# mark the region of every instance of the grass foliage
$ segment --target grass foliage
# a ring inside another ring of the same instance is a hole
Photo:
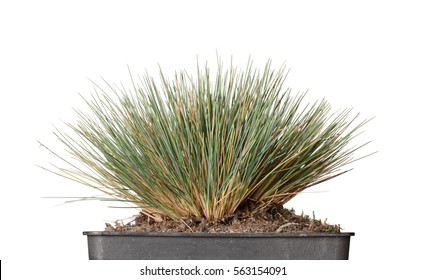
[[[183,71],[168,79],[161,72],[157,80],[147,75],[134,80],[131,89],[106,83],[101,87],[95,83],[95,94],[85,100],[90,110],[86,112],[78,111],[78,123],[69,125],[71,132],[55,131],[56,136],[66,147],[68,157],[57,156],[66,163],[66,167],[53,171],[60,175],[97,189],[106,194],[113,200],[131,203],[147,215],[156,218],[166,216],[176,219],[189,216],[204,217],[209,220],[219,220],[249,202],[257,207],[263,207],[271,203],[285,203],[305,189],[345,173],[341,168],[354,160],[353,153],[362,146],[350,147],[349,142],[359,134],[359,130],[367,121],[357,121],[358,115],[351,117],[350,109],[332,112],[329,103],[324,100],[305,105],[304,94],[291,94],[289,89],[283,90],[286,73],[285,66],[275,71],[269,63],[261,70],[255,69],[250,61],[245,69],[240,70],[233,66],[226,70],[220,62],[213,76],[208,66],[198,68],[196,76],[192,77]]]

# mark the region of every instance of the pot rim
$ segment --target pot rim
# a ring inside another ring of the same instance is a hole
[[[221,232],[213,233],[207,232],[209,233],[196,232],[192,233],[188,232],[124,232],[102,231],[84,231],[82,235],[93,236],[129,236],[136,237],[134,236],[153,237],[202,237],[239,238],[237,237],[244,238],[250,237],[255,238],[262,238],[266,237],[270,238],[289,237],[287,238],[295,237],[334,237],[353,236],[356,234],[352,232],[328,233],[324,232],[287,232],[279,233],[273,232],[255,233],[251,232],[241,233],[227,233]]]

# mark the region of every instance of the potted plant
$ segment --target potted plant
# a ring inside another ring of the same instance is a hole
[[[291,94],[289,89],[282,90],[287,72],[284,66],[274,72],[269,61],[262,71],[254,69],[250,61],[243,72],[232,66],[225,70],[220,61],[213,76],[208,66],[199,67],[195,78],[183,71],[168,79],[160,70],[159,81],[147,75],[132,82],[131,89],[106,83],[106,88],[95,84],[96,93],[89,99],[85,99],[89,109],[88,114],[77,110],[79,119],[76,124],[69,124],[70,132],[56,131],[55,135],[65,146],[70,159],[56,154],[68,167],[50,171],[98,190],[107,196],[107,200],[122,201],[138,208],[140,215],[130,224],[107,225],[106,231],[87,232],[90,259],[348,259],[350,237],[354,233],[340,233],[340,228],[303,216],[297,216],[282,206],[303,190],[346,173],[341,168],[353,161],[353,153],[364,145],[350,148],[351,140],[357,136],[359,130],[368,120],[357,121],[358,115],[352,117],[349,109],[332,113],[329,103],[324,100],[304,105],[305,94]]]

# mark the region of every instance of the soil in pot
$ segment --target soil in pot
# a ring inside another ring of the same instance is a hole
[[[338,225],[334,225],[328,224],[324,221],[318,220],[307,215],[297,215],[293,209],[287,209],[282,207],[282,205],[273,204],[266,207],[252,211],[251,207],[247,205],[243,208],[238,210],[232,215],[230,215],[219,221],[210,221],[203,219],[192,217],[187,218],[177,221],[167,218],[163,218],[159,222],[141,213],[131,221],[127,223],[120,221],[116,221],[114,225],[107,223],[104,231],[131,232],[202,232],[215,233],[220,232],[235,233],[239,233],[249,232],[253,233],[266,232],[316,232],[339,233],[342,228]]]

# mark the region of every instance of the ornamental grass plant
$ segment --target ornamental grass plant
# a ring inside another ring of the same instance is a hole
[[[129,89],[122,85],[113,85],[106,82],[102,85],[94,84],[95,91],[90,98],[85,99],[89,110],[85,112],[76,109],[78,120],[75,124],[67,123],[67,131],[55,130],[55,135],[65,146],[66,156],[51,151],[64,163],[62,167],[48,168],[52,172],[96,189],[106,195],[108,200],[122,201],[140,209],[142,213],[157,220],[166,217],[176,220],[191,216],[215,221],[232,214],[239,208],[249,204],[258,209],[274,203],[284,204],[306,189],[347,172],[345,166],[355,160],[354,153],[366,144],[354,146],[350,143],[360,133],[360,129],[368,120],[359,120],[359,115],[353,115],[350,109],[334,111],[325,99],[306,104],[305,93],[293,94],[283,86],[287,72],[285,66],[273,71],[270,61],[262,70],[254,68],[251,61],[241,70],[232,65],[226,70],[220,61],[213,74],[208,66],[199,66],[194,77],[183,70],[168,79],[161,70],[157,79],[146,74],[136,79],[131,76],[132,84]]]

